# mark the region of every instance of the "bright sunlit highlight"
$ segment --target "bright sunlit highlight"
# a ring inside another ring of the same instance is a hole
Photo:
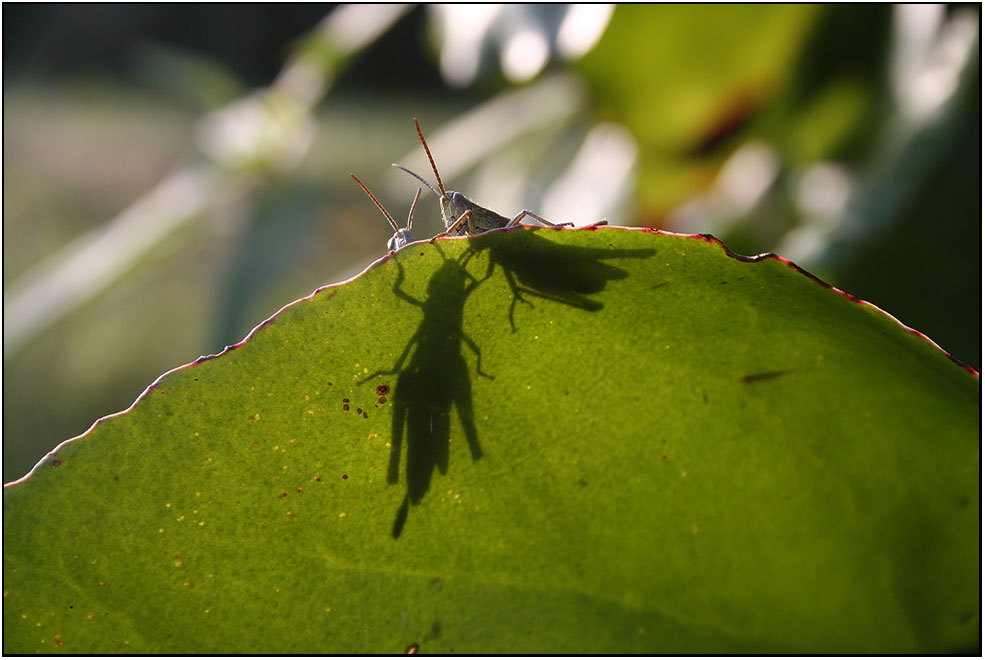
[[[555,222],[572,222],[578,226],[589,225],[606,218],[607,214],[614,211],[623,199],[631,181],[638,153],[638,147],[631,133],[621,125],[608,123],[598,125],[591,130],[566,171],[545,195],[543,209],[545,217]]]
[[[587,5],[571,5],[562,22],[557,35],[557,48],[562,55],[569,59],[574,59],[583,55],[593,48],[601,37],[608,24],[614,10],[614,4],[591,4]]]
[[[529,28],[510,36],[502,52],[501,64],[507,78],[514,82],[521,82],[531,79],[536,75],[546,66],[550,54],[548,40],[542,32]]]
[[[796,183],[796,198],[798,205],[804,214],[814,216],[831,216],[840,212],[848,201],[851,190],[851,178],[845,168],[831,163],[820,163],[809,167]]]
[[[947,19],[943,5],[899,5],[894,8],[895,41],[892,62],[892,78],[894,90],[902,114],[910,120],[919,121],[925,119],[951,97],[957,88],[960,75],[978,37],[978,19],[972,12],[957,12]]]
[[[739,214],[746,212],[763,196],[776,177],[780,166],[779,158],[774,149],[762,142],[749,142],[737,150],[726,162],[715,185],[717,194]]]
[[[440,61],[440,69],[443,77],[448,84],[455,87],[463,87],[471,83],[478,73],[482,43],[482,37],[501,10],[501,5],[468,4],[470,5],[435,5],[434,10],[437,14],[440,27],[442,47]]]

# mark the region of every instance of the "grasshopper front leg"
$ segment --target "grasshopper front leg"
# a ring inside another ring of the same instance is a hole
[[[433,237],[429,242],[433,243],[436,239],[445,237],[459,229],[463,222],[467,222],[467,232],[470,236],[475,233],[475,227],[474,216],[471,210],[467,210],[463,212],[449,228]]]

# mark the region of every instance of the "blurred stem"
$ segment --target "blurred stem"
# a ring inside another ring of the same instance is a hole
[[[297,164],[311,142],[306,137],[312,111],[327,93],[335,77],[350,57],[371,44],[411,8],[405,5],[345,5],[330,13],[300,44],[271,86],[202,119],[199,126],[202,150],[211,158],[203,163],[191,164],[170,175],[108,223],[78,238],[36,265],[7,287],[4,297],[4,356],[9,356],[39,333],[103,291],[147,254],[161,239],[217,205],[244,178],[270,167],[283,171]]]

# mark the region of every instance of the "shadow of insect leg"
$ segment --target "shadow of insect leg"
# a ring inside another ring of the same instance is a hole
[[[504,268],[503,272],[513,296],[509,311],[509,319],[512,331],[516,333],[516,328],[514,320],[514,312],[517,301],[522,302],[533,308],[532,304],[521,296],[521,287],[517,284],[516,280],[510,270]]]
[[[391,484],[395,484],[399,482],[399,472],[401,453],[401,449],[405,424],[407,420],[407,410],[406,403],[400,400],[396,393],[399,392],[400,385],[398,380],[397,390],[395,390],[395,403],[392,422],[391,433],[391,445],[388,470],[387,473],[387,483]]]
[[[465,379],[456,390],[455,399],[455,406],[458,412],[459,418],[465,433],[471,455],[473,460],[477,460],[483,456],[482,451],[478,441],[478,435],[474,420],[472,404],[471,384],[469,380]]]
[[[406,452],[407,458],[406,462],[407,492],[411,504],[418,504],[429,488],[433,473],[436,468],[443,474],[447,472],[448,461],[449,417],[448,411],[436,410],[430,407],[416,407],[410,410],[408,425],[408,434]]]
[[[494,376],[483,372],[481,368],[481,352],[477,344],[463,332],[461,335],[463,342],[476,354],[476,370],[479,375],[490,379],[494,379]],[[466,373],[466,377],[461,380],[467,387],[469,384],[469,379]]]
[[[405,496],[403,501],[397,512],[392,529],[392,537],[395,539],[399,538],[406,523],[409,511],[409,499]]]

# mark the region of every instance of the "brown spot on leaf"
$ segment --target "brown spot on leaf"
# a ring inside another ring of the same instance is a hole
[[[778,378],[791,373],[792,370],[786,369],[788,370],[781,370],[755,373],[744,376],[740,381],[744,384],[752,384]]]
[[[52,468],[53,467],[57,467],[61,465],[62,461],[58,459],[55,459],[51,461]]]
[[[376,392],[380,397],[384,396],[388,394],[390,390],[389,386],[385,384],[381,384],[376,387]]]
[[[415,643],[416,644],[412,644],[405,649],[405,654],[410,655],[417,654],[419,649],[419,645]]]

